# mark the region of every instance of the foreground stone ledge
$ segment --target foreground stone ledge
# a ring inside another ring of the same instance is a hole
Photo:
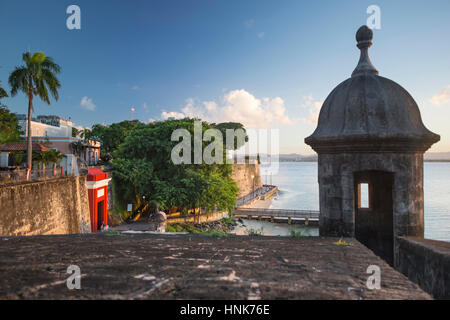
[[[419,238],[417,237],[400,237],[398,240],[398,264],[397,269],[408,277],[412,281],[416,283],[427,292],[432,294],[435,299],[450,299],[450,243],[446,242]]]
[[[353,246],[338,246],[334,243],[339,239],[317,237],[303,238],[234,236],[219,238],[197,235],[114,234],[96,234],[56,236],[0,237],[0,299],[430,299],[431,297],[403,275],[395,270],[354,239],[345,239]],[[368,265],[378,265],[381,270],[381,290],[367,290],[366,281],[369,276],[366,272]],[[68,290],[66,280],[70,275],[66,273],[68,265],[78,265],[81,269],[81,290]]]

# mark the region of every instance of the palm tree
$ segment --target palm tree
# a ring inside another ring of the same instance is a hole
[[[8,95],[6,91],[0,86],[0,99],[6,97],[8,97]],[[0,80],[0,84],[1,86],[1,82]]]
[[[1,87],[0,88],[0,98],[8,97],[8,95],[6,91]],[[1,80],[0,83],[1,85]]]
[[[30,176],[32,157],[31,114],[33,111],[33,100],[34,96],[38,96],[42,100],[48,104],[50,104],[49,95],[49,91],[56,101],[59,98],[58,91],[60,87],[60,83],[56,76],[61,70],[60,66],[54,62],[52,58],[47,56],[42,52],[37,52],[32,55],[28,52],[23,54],[22,58],[25,64],[15,68],[13,72],[10,75],[8,81],[11,87],[11,95],[15,96],[19,90],[27,95],[29,103],[28,108],[27,139],[27,180]]]
[[[4,98],[8,96],[7,92],[6,94],[5,88],[4,90],[1,86],[0,89],[0,98]],[[1,80],[0,82],[1,84]]]
[[[8,97],[8,95],[6,91],[0,86],[0,99],[6,97]],[[1,82],[0,80],[0,84],[1,86]]]
[[[49,155],[50,160],[53,164],[53,176],[57,175],[56,174],[56,167],[61,161],[65,156],[65,155],[58,151],[52,149],[48,151],[50,156]]]

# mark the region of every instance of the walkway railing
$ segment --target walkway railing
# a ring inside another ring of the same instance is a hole
[[[253,192],[252,192],[238,199],[237,198],[236,207],[239,207],[253,201],[253,200],[260,199],[265,196],[274,191],[277,190],[277,187],[272,185],[264,185]]]
[[[20,182],[27,181],[27,169],[17,169],[15,170],[4,170],[0,171],[0,185],[12,184]],[[46,180],[60,177],[64,174],[61,173],[61,168],[57,167],[54,171],[53,168],[46,168],[45,170],[39,169],[35,169],[31,171],[30,180],[28,181],[35,181]]]
[[[241,216],[262,217],[286,218],[315,219],[319,219],[319,211],[311,210],[302,210],[280,209],[275,209],[253,208],[236,208],[233,214]]]

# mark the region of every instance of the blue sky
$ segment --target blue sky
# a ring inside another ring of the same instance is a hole
[[[44,52],[62,66],[60,100],[49,105],[35,100],[35,114],[56,114],[66,118],[70,117],[77,126],[90,126],[95,123],[111,123],[130,118],[130,108],[135,107],[134,118],[145,122],[170,116],[199,115],[211,121],[241,121],[249,127],[280,128],[280,152],[312,153],[302,140],[315,130],[314,119],[322,102],[335,86],[350,76],[359,58],[354,36],[358,27],[366,23],[368,6],[374,4],[381,8],[381,30],[374,30],[374,44],[370,50],[371,59],[381,75],[397,82],[410,92],[420,107],[424,122],[429,129],[441,135],[441,140],[431,151],[450,151],[450,1],[363,1],[287,1],[237,0],[215,1],[211,0],[147,1],[92,1],[71,0],[40,1],[0,0],[0,28],[3,32],[0,59],[0,82],[8,90],[7,77],[15,66],[21,64],[21,54],[27,50]],[[66,26],[66,7],[76,3],[81,9],[81,30],[68,30]],[[2,101],[14,112],[26,113],[27,101],[23,94]]]

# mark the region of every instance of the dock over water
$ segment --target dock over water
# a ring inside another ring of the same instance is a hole
[[[290,223],[294,220],[301,221],[308,225],[310,221],[311,222],[318,223],[319,219],[319,211],[309,210],[301,210],[279,209],[252,208],[244,208],[236,208],[233,213],[233,217],[242,217],[250,219],[270,219],[273,223],[273,221],[283,219]]]

